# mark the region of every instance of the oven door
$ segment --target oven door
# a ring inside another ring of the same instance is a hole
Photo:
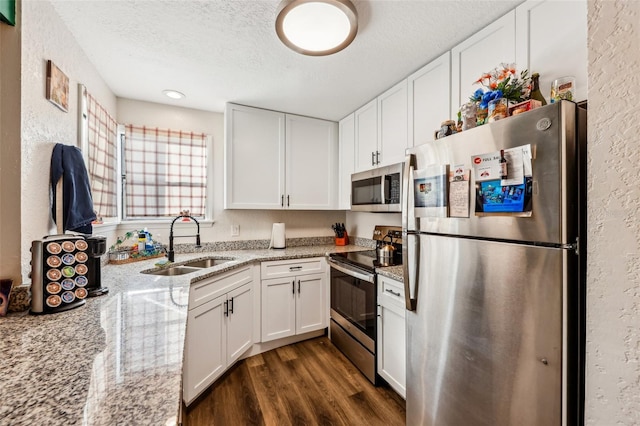
[[[345,264],[330,260],[331,288],[331,318],[374,354],[375,352],[376,328],[376,293],[375,274],[353,268]]]

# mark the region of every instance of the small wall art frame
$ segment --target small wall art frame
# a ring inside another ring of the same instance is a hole
[[[50,60],[47,61],[46,84],[46,99],[55,105],[63,111],[68,112],[69,92],[69,78]]]
[[[0,21],[4,22],[10,25],[15,26],[15,0],[0,0]]]

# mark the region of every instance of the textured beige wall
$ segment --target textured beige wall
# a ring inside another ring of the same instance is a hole
[[[586,424],[591,425],[640,425],[640,139],[640,1],[589,0],[589,106],[588,151],[589,155],[588,204],[587,343]]]
[[[21,1],[16,2],[16,26],[10,26],[0,22],[0,279],[13,279],[15,285],[21,284],[20,263],[21,234],[20,229],[21,218],[20,209],[21,176],[20,158],[20,117],[21,105],[20,101],[21,43]]]
[[[224,114],[183,108],[119,98],[117,102],[117,119],[118,123],[156,126],[160,127],[204,132],[213,136],[213,219],[215,223],[201,226],[202,242],[262,239],[270,239],[273,222],[285,222],[287,238],[326,236],[334,235],[329,225],[336,222],[345,222],[345,213],[341,211],[228,210],[223,210],[224,180]],[[140,226],[147,225],[154,237],[162,242],[168,242],[169,225],[165,223],[157,225],[147,223]],[[240,236],[230,237],[231,224],[240,225]],[[119,231],[136,229],[135,225],[122,225]],[[187,238],[176,242],[191,242]]]
[[[56,231],[50,214],[49,177],[51,152],[55,143],[77,145],[78,83],[83,83],[92,94],[110,111],[114,111],[116,102],[114,96],[56,13],[49,1],[37,1],[31,0],[22,2],[22,81],[21,85],[22,111],[21,180],[22,186],[20,207],[18,211],[22,218],[21,233],[22,246],[21,255],[23,278],[30,272],[30,242]],[[50,59],[69,77],[69,112],[63,112],[45,99],[46,75],[46,62]]]

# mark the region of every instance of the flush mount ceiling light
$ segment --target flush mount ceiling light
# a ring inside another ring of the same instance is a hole
[[[276,22],[276,32],[283,43],[293,50],[299,53],[312,56],[320,56],[329,55],[340,51],[347,47],[355,38],[357,31],[357,12],[350,0],[283,0],[279,6]]]
[[[182,99],[186,97],[183,93],[173,90],[163,90],[162,94],[163,93],[166,96],[173,99]]]

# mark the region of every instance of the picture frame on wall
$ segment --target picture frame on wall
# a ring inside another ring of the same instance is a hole
[[[69,92],[69,79],[50,59],[47,62],[46,91],[46,99],[55,105],[64,112],[68,112]]]

